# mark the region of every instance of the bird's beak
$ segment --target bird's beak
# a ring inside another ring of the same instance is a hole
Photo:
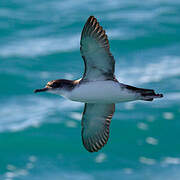
[[[49,88],[45,87],[47,88],[38,89],[34,90],[34,93],[41,92],[43,92],[49,90]]]

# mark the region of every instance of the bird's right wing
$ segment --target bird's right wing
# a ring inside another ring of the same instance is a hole
[[[115,104],[96,104],[86,103],[84,109],[82,120],[82,139],[84,147],[90,152],[96,152],[102,148],[107,142],[109,137],[109,128],[112,117],[115,110]]]

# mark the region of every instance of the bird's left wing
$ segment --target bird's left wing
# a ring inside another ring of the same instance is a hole
[[[80,45],[81,45],[80,49],[83,60],[84,60],[85,68],[84,74],[82,80],[85,81],[110,80],[114,80],[114,68],[115,62],[114,58],[111,53],[110,50],[108,39],[106,34],[102,27],[98,23],[96,18],[92,16],[90,16],[85,24],[82,32],[81,37]]]
[[[102,148],[107,142],[109,137],[109,128],[112,117],[115,110],[115,104],[96,104],[86,103],[84,109],[82,120],[82,139],[84,147],[90,152],[96,152]]]

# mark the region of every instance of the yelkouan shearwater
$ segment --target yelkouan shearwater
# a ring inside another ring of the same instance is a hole
[[[33,92],[48,92],[58,94],[67,98],[71,100],[85,103],[84,110],[82,118],[82,139],[84,147],[90,152],[96,152],[102,148],[107,142],[109,137],[109,128],[112,117],[115,110],[115,103],[139,100],[151,101],[155,98],[160,98],[164,96],[161,94],[157,94],[151,89],[146,89],[138,88],[128,85],[120,83],[115,77],[114,72],[115,66],[115,62],[114,58],[111,53],[107,36],[104,30],[99,24],[94,16],[90,16],[85,24],[81,34],[80,49],[81,54],[84,61],[85,69],[84,73],[82,78],[78,80],[67,80],[63,79],[53,80],[47,83],[44,89],[37,89]]]

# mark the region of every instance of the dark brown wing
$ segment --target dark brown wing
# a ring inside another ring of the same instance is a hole
[[[98,23],[96,18],[92,16],[90,16],[87,21],[83,29],[81,36],[81,41],[80,43],[81,47],[80,49],[82,57],[84,61],[85,67],[85,71],[82,80],[86,81],[105,80],[109,80],[114,79],[114,68],[115,62],[114,58],[110,52],[110,49],[108,39],[106,34],[102,27]]]
[[[90,152],[96,152],[102,148],[107,142],[109,137],[109,128],[112,117],[115,110],[115,104],[96,104],[86,103],[84,109],[82,120],[82,139],[84,147]]]

